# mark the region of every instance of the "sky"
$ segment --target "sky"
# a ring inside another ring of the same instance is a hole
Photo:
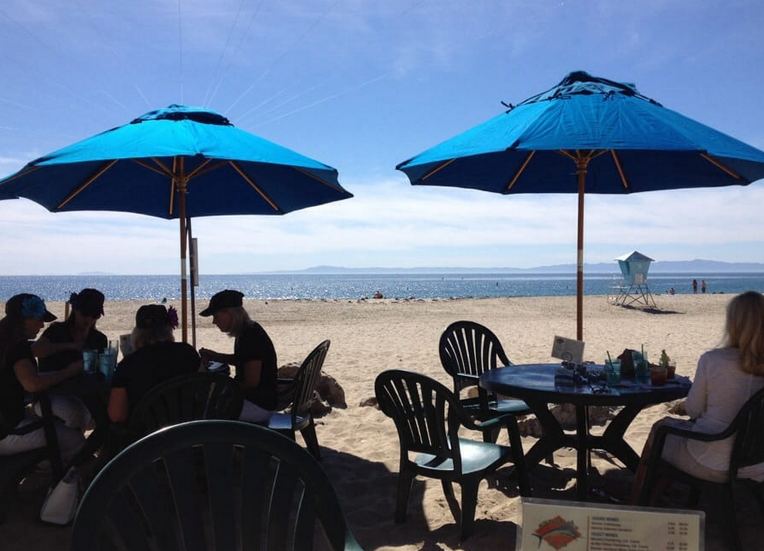
[[[683,114],[764,150],[764,51],[759,30],[764,27],[764,5],[759,1],[608,1],[296,0],[134,0],[127,2],[4,0],[0,7],[0,178],[10,175],[35,158],[169,104],[201,105],[226,115],[234,125],[337,168],[341,183],[355,198],[279,216],[208,217],[193,220],[201,273],[242,273],[300,269],[318,265],[358,267],[524,267],[576,263],[576,195],[498,195],[479,191],[411,185],[395,165],[503,111],[502,101],[515,103],[557,84],[569,71],[583,70],[609,79],[636,83],[640,92]],[[764,180],[749,186],[586,197],[585,262],[605,262],[636,249],[657,260],[713,259],[764,263]],[[130,214],[103,212],[51,213],[29,200],[0,200],[0,275],[106,273],[178,273],[178,222]]]

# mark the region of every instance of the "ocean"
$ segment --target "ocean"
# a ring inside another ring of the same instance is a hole
[[[239,289],[249,298],[262,299],[357,299],[372,296],[377,290],[387,298],[416,298],[429,299],[540,296],[574,296],[576,291],[575,274],[458,274],[409,274],[352,274],[330,275],[309,274],[203,275],[195,292],[197,298],[207,298],[221,289]],[[147,300],[175,299],[180,296],[178,275],[78,275],[74,276],[0,276],[0,299],[5,300],[18,292],[33,292],[46,300],[59,301],[68,299],[70,293],[86,287],[93,287],[102,291],[109,300]],[[734,273],[678,274],[650,274],[648,284],[653,294],[663,294],[673,287],[677,294],[692,293],[691,279],[706,280],[708,293],[737,293],[748,290],[764,291],[764,273]],[[608,295],[619,281],[615,274],[585,274],[585,295]]]

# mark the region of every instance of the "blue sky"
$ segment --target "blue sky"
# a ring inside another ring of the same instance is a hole
[[[5,0],[0,7],[0,176],[11,174],[36,157],[171,103],[201,104],[226,115],[235,125],[338,168],[342,183],[356,198],[277,217],[219,217],[194,220],[202,273],[233,273],[301,268],[321,264],[367,267],[460,266],[531,266],[575,262],[576,196],[502,196],[476,191],[411,186],[394,165],[502,111],[501,100],[516,103],[557,83],[569,71],[580,69],[615,80],[635,82],[641,92],[669,107],[764,150],[764,50],[759,33],[764,26],[764,6],[761,2],[671,1],[622,2],[393,0],[382,2],[362,0],[165,0],[124,2]],[[624,196],[586,196],[586,262],[603,262],[635,248],[659,260],[704,258],[764,262],[764,181],[747,187],[660,192]],[[178,273],[178,222],[117,213],[50,213],[30,201],[0,201],[0,274],[47,274],[104,271],[116,273]]]

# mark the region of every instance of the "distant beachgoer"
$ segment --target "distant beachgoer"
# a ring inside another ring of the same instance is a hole
[[[698,284],[696,279],[693,279],[691,284],[692,286],[693,294],[697,294]]]
[[[235,379],[243,390],[245,398],[241,413],[240,420],[256,423],[267,423],[277,405],[277,358],[275,349],[269,335],[260,324],[252,320],[242,305],[243,293],[233,290],[224,290],[213,295],[208,307],[198,315],[205,317],[212,316],[214,325],[221,331],[235,338],[233,354],[226,354],[203,348],[199,351],[203,362],[215,361],[235,365]]]
[[[680,420],[669,417],[658,421],[652,429],[663,423],[673,424],[697,432],[715,434],[727,428],[750,397],[764,386],[764,295],[750,290],[735,297],[727,305],[725,329],[725,342],[722,347],[710,350],[700,357],[691,388],[686,400],[676,409],[676,413],[689,416],[691,420]],[[730,457],[733,445],[732,437],[720,441],[706,442],[668,435],[662,453],[662,458],[681,470],[697,478],[714,482],[723,482],[727,480]],[[652,432],[645,446],[635,478],[632,494],[632,501],[637,497],[646,473],[646,462],[652,440]],[[764,481],[764,462],[740,468],[740,476],[758,481]]]
[[[3,421],[0,425],[0,455],[15,454],[44,446],[47,441],[42,427],[25,433],[24,427],[36,421],[36,417],[25,407],[25,394],[43,391],[82,372],[82,364],[73,364],[59,371],[39,374],[36,359],[32,351],[30,340],[35,338],[45,323],[57,318],[47,310],[43,301],[35,295],[23,293],[13,296],[5,304],[5,317],[0,320],[0,409]],[[85,439],[81,431],[67,427],[62,423],[55,420],[54,425],[64,463],[68,463],[85,443]]]
[[[701,291],[704,295],[707,291],[707,287],[706,282],[707,281],[703,280],[701,282]]]
[[[108,408],[109,419],[114,422],[127,422],[132,409],[147,392],[160,383],[178,376],[198,371],[200,364],[200,356],[191,345],[174,341],[173,329],[178,325],[177,314],[173,308],[168,309],[162,304],[142,305],[135,314],[135,326],[131,335],[134,351],[118,364],[112,379]]]
[[[675,288],[673,287],[671,287],[668,292],[671,295],[675,295]]]
[[[373,294],[373,298],[376,299],[383,299],[384,297],[385,296],[381,293],[382,292],[378,290]]]
[[[82,350],[103,350],[107,345],[108,341],[105,334],[96,329],[97,320],[104,314],[104,294],[95,289],[86,288],[77,293],[72,293],[68,301],[72,309],[70,315],[65,321],[52,323],[32,345],[32,351],[38,359],[40,372],[59,371],[73,364],[82,364]],[[87,429],[92,428],[93,418],[99,426],[107,424],[106,405],[103,398],[87,396],[86,400],[65,392],[58,393],[53,388],[50,397],[52,411],[55,416],[63,420],[68,427]],[[40,411],[39,405],[35,405],[38,415]]]

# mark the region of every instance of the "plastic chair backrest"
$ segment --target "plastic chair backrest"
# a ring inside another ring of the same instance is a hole
[[[486,327],[475,322],[467,321],[458,321],[449,325],[441,335],[439,345],[439,351],[441,362],[446,372],[454,378],[455,389],[456,393],[465,386],[476,384],[474,380],[464,379],[464,375],[478,377],[486,371],[511,364],[497,336]]]
[[[225,375],[200,372],[182,375],[168,380],[154,387],[139,400],[129,418],[128,425],[130,432],[137,437],[145,435],[164,427],[188,421],[204,419],[238,419],[242,407],[243,397],[238,385],[234,380]]]
[[[93,481],[83,499],[73,526],[71,551],[97,551],[109,549],[188,551],[215,549],[270,550],[312,549],[320,526],[331,549],[359,549],[347,525],[336,495],[325,473],[314,459],[294,442],[276,432],[248,423],[215,420],[189,422],[160,430],[131,445],[107,465]]]
[[[309,413],[313,398],[320,379],[322,367],[330,345],[330,340],[325,340],[318,345],[315,349],[311,351],[302,363],[295,376],[294,387],[294,396],[291,408],[291,412],[293,420],[293,425],[297,423],[298,417],[303,417]]]
[[[387,370],[378,375],[375,382],[375,393],[381,410],[394,421],[399,436],[402,457],[410,451],[431,454],[441,459],[452,459],[455,471],[461,472],[461,459],[458,432],[461,422],[459,411],[460,407],[454,394],[442,384],[424,375],[401,370]]]
[[[764,462],[764,389],[761,389],[745,403],[736,417],[733,424],[737,430],[730,460],[730,476],[734,478],[739,468]]]

